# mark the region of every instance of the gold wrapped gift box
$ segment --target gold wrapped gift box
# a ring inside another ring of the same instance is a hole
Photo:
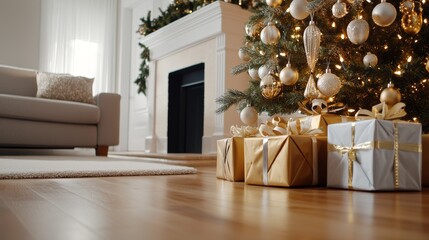
[[[307,119],[311,119],[311,126],[309,127],[313,129],[316,128],[321,128],[323,131],[323,133],[319,135],[324,136],[328,135],[327,134],[327,126],[330,124],[345,122],[354,122],[355,118],[350,116],[346,116],[331,114],[319,114],[317,115],[312,115],[301,118],[300,117],[301,122],[310,121],[310,120]]]
[[[235,182],[244,181],[244,137],[232,137],[223,139],[217,141],[217,159],[216,176],[217,178]]]
[[[245,180],[246,184],[272,186],[291,187],[320,185],[326,185],[326,168],[327,146],[327,137],[316,137],[297,135],[284,135],[282,136],[270,137],[247,138],[244,140]]]

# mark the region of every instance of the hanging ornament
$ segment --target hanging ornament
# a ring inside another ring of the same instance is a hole
[[[332,73],[331,74],[331,70],[328,64],[328,66],[325,73],[321,76],[317,82],[317,87],[321,94],[322,94],[326,97],[331,97],[337,94],[339,91],[341,87],[341,82],[339,78],[339,77]]]
[[[393,83],[389,83],[386,89],[383,90],[380,95],[380,102],[385,102],[388,106],[389,108],[396,104],[397,103],[401,102],[401,96],[400,92],[396,89],[395,90],[394,85]]]
[[[372,12],[372,18],[373,20],[378,26],[385,27],[389,26],[395,21],[397,14],[396,8],[390,3],[386,2],[386,0],[381,0],[381,3],[377,4],[374,8]]]
[[[426,69],[429,73],[429,58],[426,63]]]
[[[311,13],[311,20],[309,24],[304,31],[303,36],[305,52],[308,65],[310,69],[310,78],[308,81],[304,94],[305,97],[311,99],[318,97],[318,90],[317,90],[313,75],[316,63],[317,63],[319,55],[321,38],[321,32],[319,28],[315,24],[313,20],[314,15]]]
[[[278,96],[281,92],[282,88],[282,84],[281,82],[274,73],[270,72],[261,79],[260,84],[261,93],[263,97],[270,100],[273,99]]]
[[[290,61],[289,60],[285,67],[281,70],[279,77],[280,81],[285,85],[290,86],[294,85],[297,81],[299,77],[299,73],[291,67]]]
[[[271,7],[277,7],[281,5],[282,1],[283,0],[266,0],[266,4]]]
[[[269,45],[273,45],[277,44],[280,38],[280,32],[273,22],[269,22],[267,26],[263,28],[263,29],[261,32],[261,40],[264,44]]]
[[[258,70],[253,68],[250,68],[248,71],[248,73],[252,79],[257,80],[259,80],[260,79],[258,74]]]
[[[345,16],[347,13],[347,7],[346,3],[342,2],[341,0],[337,0],[337,1],[332,7],[332,12],[333,16],[337,18],[341,18]]]
[[[310,13],[306,10],[308,4],[307,0],[293,0],[290,5],[289,7],[289,11],[290,13],[295,19],[302,20],[308,17]]]
[[[259,67],[258,72],[259,78],[261,79],[268,74],[268,68],[264,65],[263,65]]]
[[[348,24],[347,29],[347,35],[350,41],[354,44],[358,45],[363,43],[368,39],[369,33],[369,25],[367,21],[363,19],[355,19]]]
[[[240,113],[240,118],[243,123],[247,125],[254,125],[257,123],[258,117],[258,112],[252,107],[251,107],[249,103]]]
[[[420,5],[419,10],[419,14],[414,10],[415,6],[414,2],[410,0],[404,0],[400,5],[400,10],[403,15],[401,19],[401,26],[406,33],[411,34],[417,34],[420,30],[422,26],[423,20],[422,16],[423,12],[423,10],[422,6],[420,2],[416,2]]]
[[[314,99],[319,98],[320,93],[317,89],[316,84],[314,79],[313,74],[311,74],[306,86],[304,93],[304,97],[308,99]]]
[[[364,65],[367,67],[375,67],[377,65],[378,61],[378,57],[374,54],[370,52],[369,52],[364,56],[363,61]]]
[[[239,58],[244,61],[246,62],[250,60],[251,58],[247,51],[246,51],[242,48],[240,48],[238,54]]]

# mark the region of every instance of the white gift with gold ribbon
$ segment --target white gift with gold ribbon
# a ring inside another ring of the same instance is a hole
[[[327,164],[328,174],[327,183],[328,187],[360,190],[375,191],[408,190],[421,191],[421,124],[401,121],[392,121],[376,119],[358,121],[353,123],[344,123],[332,124],[328,126],[328,155]]]

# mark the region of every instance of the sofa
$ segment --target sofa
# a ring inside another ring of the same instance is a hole
[[[29,69],[18,68],[10,66],[0,65],[0,148],[37,148],[60,149],[83,148],[94,148],[96,156],[107,156],[109,147],[119,144],[120,95],[113,93],[101,93],[93,96],[92,103],[47,98],[38,96],[38,71]]]

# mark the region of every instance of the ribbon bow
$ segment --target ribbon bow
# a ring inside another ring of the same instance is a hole
[[[311,103],[312,103],[311,109],[308,109],[306,105],[310,101],[307,99],[301,102],[298,102],[299,108],[299,110],[303,113],[307,115],[324,114],[330,113],[334,113],[342,110],[345,108],[344,104],[340,102],[338,103],[332,104],[328,104],[326,100],[322,99],[313,99]]]
[[[305,118],[307,119],[303,122],[302,123],[300,119],[294,119],[296,120],[291,119],[289,120],[287,128],[287,134],[292,135],[315,135],[323,133],[323,129],[319,127],[320,128],[311,128],[311,123],[312,119],[310,118]]]
[[[287,123],[282,117],[276,116],[271,119],[271,121],[267,121],[265,124],[261,124],[259,128],[259,131],[260,135],[265,136],[271,136],[286,135],[287,133]]]
[[[231,126],[230,130],[231,134],[235,137],[252,137],[257,136],[258,132],[258,128],[257,127],[245,126],[240,127],[236,126]]]
[[[371,111],[364,109],[360,109],[355,115],[356,120],[374,119],[391,120],[398,119],[403,117],[407,114],[404,109],[406,105],[405,104],[401,102],[397,103],[391,107],[389,108],[387,104],[384,102],[381,103],[376,105],[372,107],[372,111]]]

